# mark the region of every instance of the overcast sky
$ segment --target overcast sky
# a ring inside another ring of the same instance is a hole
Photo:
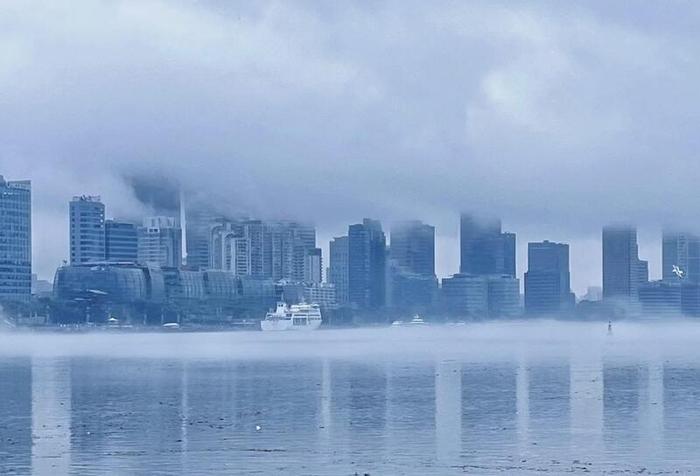
[[[438,273],[445,276],[458,269],[458,211],[470,208],[502,217],[505,228],[518,234],[519,274],[525,271],[526,241],[546,239],[570,242],[574,291],[579,293],[601,281],[600,226],[614,220],[639,224],[643,258],[649,258],[652,276],[660,274],[660,226],[673,223],[695,230],[699,203],[698,128],[700,109],[700,4],[693,2],[574,2],[278,1],[87,1],[43,2],[7,0],[0,2],[0,172],[8,178],[33,180],[35,271],[47,278],[68,254],[67,202],[74,194],[101,194],[111,216],[133,218],[150,211],[133,190],[135,181],[175,184],[197,191],[230,210],[263,217],[309,218],[318,224],[320,241],[345,232],[347,224],[368,216],[383,219],[418,218],[438,226]]]

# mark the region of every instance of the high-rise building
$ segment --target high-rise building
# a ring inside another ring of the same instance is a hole
[[[10,300],[25,301],[30,299],[32,282],[31,225],[31,181],[7,181],[0,175],[0,300]]]
[[[378,220],[364,219],[363,223],[350,225],[348,235],[348,268],[349,300],[350,304],[361,309],[377,309],[385,305],[386,277],[386,240],[381,224]]]
[[[348,288],[348,236],[335,237],[330,243],[329,248],[329,258],[328,281],[335,286],[336,300],[339,305],[345,305],[349,303]]]
[[[570,290],[569,249],[568,244],[545,241],[528,244],[528,270],[525,274],[525,308],[528,313],[546,313],[562,311],[573,306],[574,300]]]
[[[442,301],[447,313],[456,317],[480,319],[488,317],[512,317],[520,314],[520,299],[519,280],[506,275],[480,275],[456,274],[451,277],[442,279]]]
[[[460,250],[461,254],[460,273],[474,275],[507,275],[515,278],[515,233],[502,233],[500,220],[481,220],[469,214],[463,213],[460,220]]]
[[[136,262],[138,257],[137,253],[138,247],[137,226],[132,223],[113,220],[107,220],[105,223],[105,257],[107,261],[114,262]]]
[[[429,276],[435,276],[435,228],[419,221],[398,222],[392,226],[390,238],[390,252],[391,258],[397,266],[410,273]]]
[[[170,267],[179,267],[182,262],[181,252],[182,246],[181,242],[182,238],[182,233],[180,228],[176,224],[175,218],[158,216],[144,219],[143,226],[138,228],[137,233],[138,240],[137,257],[137,261],[142,264],[151,266]]]
[[[265,223],[263,260],[264,266],[264,275],[276,281],[283,280],[298,282],[304,282],[305,264],[305,259],[308,250],[316,248],[315,226],[291,221],[277,221]]]
[[[700,236],[692,233],[684,232],[679,232],[664,230],[663,234],[662,255],[662,276],[663,280],[668,282],[679,281],[696,283],[700,283]]]
[[[619,299],[636,300],[638,296],[638,290],[640,286],[648,281],[648,263],[639,259],[638,254],[637,233],[635,228],[626,226],[609,226],[604,228],[602,237],[603,245],[603,299],[615,298]]]
[[[83,196],[74,196],[70,204],[70,264],[80,264],[104,261],[106,257],[105,250],[105,207],[98,196]]]
[[[186,224],[185,228],[186,238],[185,242],[186,248],[186,263],[189,268],[194,269],[207,269],[210,265],[210,252],[211,228],[220,217],[204,208],[188,204],[185,208],[185,220]]]
[[[322,250],[319,248],[313,248],[307,250],[305,261],[305,272],[304,283],[322,283]]]

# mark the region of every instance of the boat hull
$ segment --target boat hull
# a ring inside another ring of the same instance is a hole
[[[266,319],[261,321],[261,330],[266,331],[308,331],[317,329],[321,326],[321,321],[311,321],[307,324],[303,325],[293,325],[291,320],[278,320]]]

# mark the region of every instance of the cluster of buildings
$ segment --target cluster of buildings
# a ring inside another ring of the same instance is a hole
[[[460,216],[460,273],[438,280],[435,268],[435,227],[416,220],[393,223],[387,236],[379,220],[367,219],[348,227],[347,234],[331,240],[327,264],[317,243],[315,226],[303,222],[284,220],[275,221],[225,216],[198,208],[184,209],[170,215],[146,217],[140,223],[106,218],[106,207],[97,196],[75,196],[69,203],[69,260],[56,271],[48,308],[54,322],[102,321],[116,315],[131,322],[211,321],[230,322],[259,319],[278,299],[319,303],[327,316],[358,322],[382,322],[417,312],[436,319],[472,319],[551,315],[632,313],[700,315],[700,236],[685,232],[665,232],[663,238],[663,279],[649,282],[648,263],[638,257],[636,229],[626,226],[604,227],[602,237],[603,288],[602,302],[594,305],[585,300],[577,304],[570,287],[569,245],[547,241],[528,243],[528,265],[522,288],[516,272],[516,234],[503,231],[500,220],[482,219],[468,213]],[[0,179],[0,302],[32,302],[31,243],[31,182]]]

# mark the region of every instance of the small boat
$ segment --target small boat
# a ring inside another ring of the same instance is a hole
[[[275,310],[267,313],[265,319],[260,322],[261,330],[266,331],[305,330],[314,330],[321,326],[322,318],[318,304],[310,304],[302,303],[289,306],[283,302],[278,302]]]
[[[162,325],[162,328],[166,330],[179,330],[181,325],[175,322],[169,322],[171,323],[166,323]]]
[[[608,335],[613,335],[612,324],[611,320],[609,320],[608,325]]]
[[[427,325],[426,323],[420,315],[416,314],[412,319],[412,320],[408,322],[408,325],[413,326],[423,326]]]

